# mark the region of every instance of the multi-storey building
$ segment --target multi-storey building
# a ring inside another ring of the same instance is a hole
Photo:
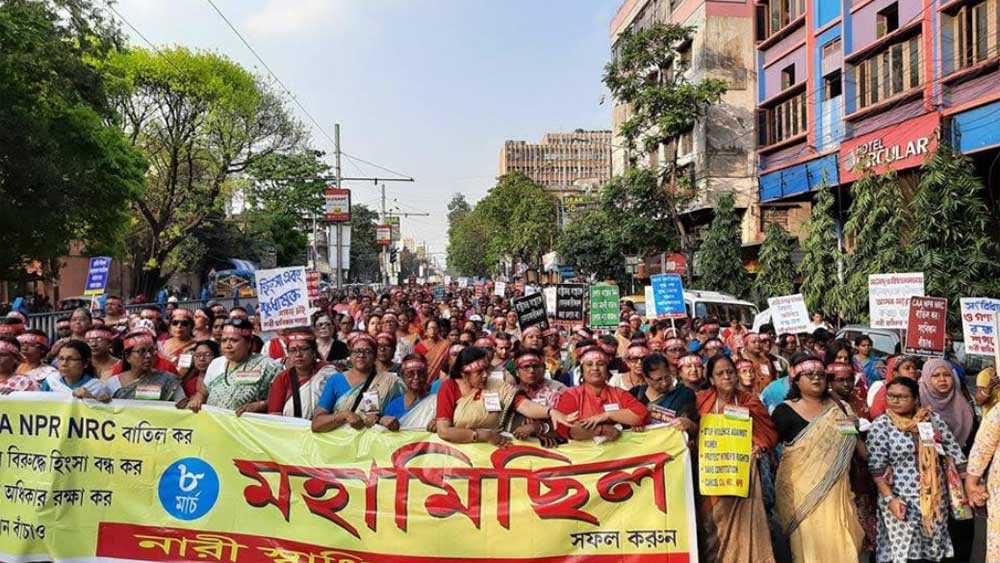
[[[751,0],[624,0],[611,24],[612,57],[618,52],[620,35],[625,31],[646,29],[656,23],[674,23],[691,27],[694,33],[690,44],[681,48],[680,57],[686,67],[686,78],[691,81],[713,78],[725,80],[729,88],[720,103],[713,106],[688,135],[682,136],[677,146],[678,166],[685,170],[694,188],[695,198],[682,216],[690,230],[697,233],[711,222],[714,205],[720,192],[733,192],[738,210],[744,213],[742,235],[748,258],[754,254],[754,246],[761,241],[760,221],[757,205],[757,188],[754,176],[755,153],[754,114],[756,108],[754,38],[754,6]],[[673,147],[665,146],[648,155],[627,155],[620,133],[622,123],[629,117],[630,107],[616,101],[612,111],[612,167],[615,174],[621,174],[633,157],[640,166],[658,167],[674,155]]]
[[[517,172],[522,172],[557,197],[581,192],[581,188],[574,183],[580,180],[592,180],[602,184],[610,180],[610,154],[611,130],[589,131],[579,129],[570,133],[546,133],[538,144],[521,141],[506,141],[499,155],[499,175]]]
[[[838,191],[843,221],[851,199],[846,187],[867,170],[897,170],[904,194],[910,195],[918,177],[920,165],[942,138],[949,139],[956,149],[971,156],[988,189],[987,199],[997,204],[999,169],[993,166],[1000,157],[1000,128],[993,125],[1000,115],[1000,0],[757,0],[758,76],[758,159],[761,202],[764,218],[786,223],[793,232],[809,211],[812,193],[827,186]]]

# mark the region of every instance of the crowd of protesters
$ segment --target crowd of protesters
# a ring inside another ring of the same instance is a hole
[[[1000,561],[1000,472],[986,473],[1000,446],[1000,380],[992,367],[977,375],[973,392],[967,388],[963,367],[946,358],[877,357],[867,336],[838,341],[818,317],[813,333],[777,334],[769,324],[755,332],[738,322],[706,318],[671,323],[642,317],[625,303],[617,329],[601,332],[579,325],[558,328],[520,327],[510,296],[500,297],[453,285],[445,288],[403,287],[382,293],[357,289],[320,300],[310,326],[262,334],[258,317],[243,308],[210,303],[196,310],[150,305],[131,315],[117,297],[109,297],[99,315],[81,307],[59,321],[55,335],[28,328],[26,316],[15,312],[0,320],[0,393],[42,391],[101,401],[116,399],[168,401],[196,412],[206,406],[310,420],[312,432],[352,429],[426,430],[454,443],[485,443],[504,448],[514,440],[536,440],[546,448],[576,440],[604,442],[660,424],[686,433],[691,449],[696,447],[701,416],[734,413],[752,420],[752,481],[747,498],[697,495],[698,548],[704,561],[753,563],[773,561]]]

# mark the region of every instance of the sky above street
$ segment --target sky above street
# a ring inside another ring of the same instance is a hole
[[[608,26],[621,0],[215,0],[217,5],[300,102],[332,138],[334,123],[340,123],[344,152],[416,178],[416,183],[387,183],[387,206],[402,212],[428,212],[432,216],[402,219],[402,235],[425,241],[443,266],[447,241],[447,203],[455,192],[463,192],[471,203],[479,200],[496,181],[499,151],[505,139],[538,141],[545,132],[610,128],[610,104],[600,102],[607,92],[600,79],[609,51]],[[206,0],[119,0],[115,9],[156,46],[180,45],[219,52],[261,73],[266,72]],[[378,209],[379,193],[373,183],[349,182],[354,201]],[[384,171],[344,158],[344,176],[386,176]],[[333,146],[296,106],[291,106],[311,130],[314,147],[332,154]],[[122,25],[135,44],[146,45],[128,26]]]

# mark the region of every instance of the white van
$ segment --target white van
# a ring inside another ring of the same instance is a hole
[[[686,311],[688,318],[701,318],[714,317],[723,325],[729,324],[733,318],[737,319],[746,326],[752,326],[755,317],[759,312],[757,306],[750,302],[740,300],[729,294],[711,291],[692,290],[684,292],[684,298]],[[638,295],[622,298],[622,301],[631,301],[635,309],[640,316],[646,316],[646,310],[644,296]]]

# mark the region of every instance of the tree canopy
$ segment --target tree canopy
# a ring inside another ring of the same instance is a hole
[[[746,297],[750,288],[749,278],[741,258],[740,218],[734,207],[734,199],[732,193],[723,193],[716,204],[714,218],[699,249],[697,260],[698,278],[695,286],[701,289],[725,292],[738,297]]]

